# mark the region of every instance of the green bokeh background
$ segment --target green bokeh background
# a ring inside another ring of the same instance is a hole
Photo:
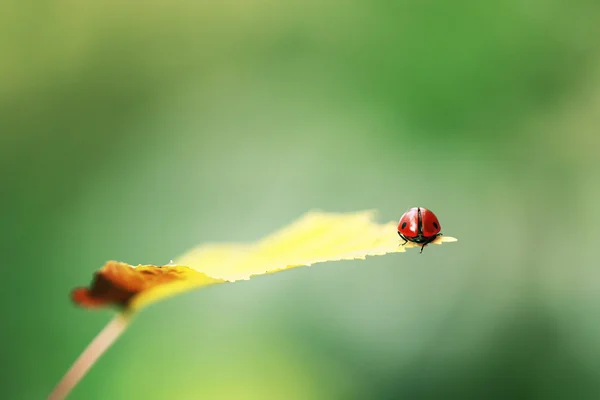
[[[0,387],[3,399],[43,399],[112,314],[108,311],[86,312],[70,304],[70,289],[88,283],[94,270],[111,258],[132,263],[163,264],[203,241],[254,241],[315,208],[331,211],[380,210],[380,221],[396,219],[410,206],[425,206],[437,212],[445,234],[460,238],[458,243],[383,257],[304,268],[232,285],[217,286],[179,296],[147,308],[71,394],[73,399],[508,399],[600,399],[600,267],[596,250],[600,217],[600,5],[593,1],[346,1],[104,2],[51,1],[7,1],[0,6],[0,211],[3,259]]]

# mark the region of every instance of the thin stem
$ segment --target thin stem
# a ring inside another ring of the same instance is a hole
[[[116,340],[123,332],[128,324],[129,318],[123,314],[119,314],[109,322],[87,347],[55,387],[51,394],[49,395],[48,400],[60,400],[65,399],[76,385],[85,375],[98,359]]]

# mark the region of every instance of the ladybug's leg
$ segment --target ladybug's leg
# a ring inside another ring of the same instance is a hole
[[[422,244],[420,254],[423,252],[423,248],[430,243],[434,241],[437,237],[441,235],[441,233],[438,233],[438,234],[430,238]]]
[[[399,235],[404,241],[405,242],[399,245],[403,246],[408,242],[407,238],[403,236],[400,232],[398,232]]]

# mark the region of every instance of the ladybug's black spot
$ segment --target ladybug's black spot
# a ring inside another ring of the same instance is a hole
[[[407,222],[403,222],[401,226],[402,229],[406,229],[405,228],[407,224]]]
[[[433,225],[435,229],[439,229],[439,224],[438,226],[437,222],[433,222]]]

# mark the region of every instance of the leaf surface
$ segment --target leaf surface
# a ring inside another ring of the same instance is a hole
[[[125,263],[110,261],[97,272],[89,288],[77,288],[72,293],[73,300],[82,307],[92,308],[116,306],[130,312],[138,310],[156,301],[190,290],[214,284],[245,280],[255,276],[273,273],[297,267],[332,261],[363,259],[367,257],[405,251],[409,248],[419,246],[409,242],[402,246],[403,241],[397,235],[395,221],[380,225],[374,221],[376,215],[372,210],[352,213],[309,212],[291,224],[254,243],[204,244],[184,254],[172,264],[162,266],[140,265],[135,267]],[[440,235],[433,243],[454,242],[455,238]]]

